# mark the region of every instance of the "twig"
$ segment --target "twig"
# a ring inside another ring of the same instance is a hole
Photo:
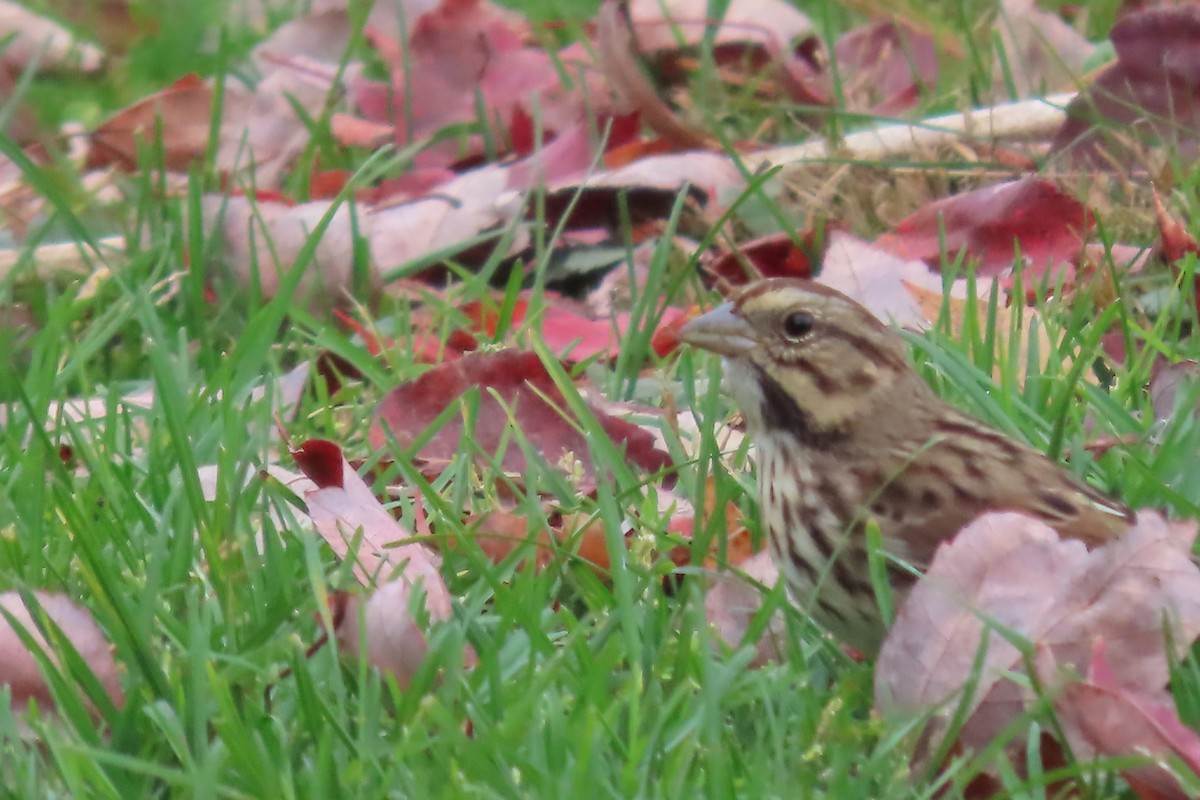
[[[32,267],[28,272],[22,272],[18,277],[25,280],[50,281],[63,276],[89,275],[94,269],[96,263],[105,263],[105,253],[123,253],[127,247],[123,236],[110,236],[98,240],[94,249],[83,243],[68,242],[43,245],[36,248],[30,253],[15,249],[0,249],[0,281],[7,281],[18,266],[27,263]]]
[[[1075,97],[1073,92],[1041,98],[1019,101],[961,113],[930,118],[914,124],[891,124],[849,134],[833,149],[823,140],[776,148],[744,156],[745,163],[752,171],[812,161],[826,161],[832,158],[865,161],[879,160],[967,138],[983,139],[1016,138],[1043,138],[1054,132],[1065,119],[1064,107]]]

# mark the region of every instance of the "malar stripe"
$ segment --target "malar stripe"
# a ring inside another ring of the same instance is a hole
[[[773,433],[786,433],[795,438],[797,446],[805,446],[817,448],[826,448],[846,437],[846,432],[833,429],[818,429],[813,427],[810,417],[801,409],[793,397],[759,365],[755,364],[754,369],[761,393],[760,416],[765,426]],[[786,446],[780,442],[779,447]]]
[[[822,613],[830,617],[838,619],[843,625],[850,621],[847,612],[835,604],[825,601],[818,597],[817,604]]]
[[[803,438],[804,432],[809,426],[808,418],[791,395],[762,367],[754,364],[755,373],[761,392],[761,417],[768,428],[776,430],[794,432],[798,437]]]

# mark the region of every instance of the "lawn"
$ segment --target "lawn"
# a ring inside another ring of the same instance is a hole
[[[0,798],[648,797],[1051,797],[1066,782],[1082,797],[1151,797],[1126,781],[1138,753],[1011,764],[1002,754],[1059,729],[1046,703],[1023,714],[991,749],[914,761],[926,715],[887,718],[875,708],[873,663],[844,652],[776,587],[745,583],[755,601],[730,642],[713,626],[712,575],[741,568],[745,541],[759,542],[752,443],[739,436],[717,358],[670,341],[673,321],[717,303],[710,256],[782,231],[793,264],[843,232],[871,241],[932,201],[1020,175],[1003,154],[942,143],[917,152],[858,155],[836,149],[841,136],[899,119],[918,120],[1005,101],[992,3],[796,3],[825,42],[892,12],[928,37],[943,69],[902,108],[884,109],[838,67],[822,72],[828,103],[801,103],[748,52],[728,59],[716,34],[652,70],[668,99],[687,131],[645,121],[626,143],[625,164],[703,148],[728,168],[696,157],[692,182],[734,189],[699,203],[680,180],[646,169],[607,193],[585,191],[576,175],[512,191],[509,184],[452,182],[479,166],[504,165],[567,139],[542,140],[560,106],[533,104],[524,151],[517,123],[450,120],[404,144],[389,124],[349,128],[408,57],[388,53],[358,3],[338,19],[348,45],[328,59],[329,39],[292,40],[286,58],[252,62],[253,47],[301,10],[205,2],[94,4],[111,28],[57,3],[41,3],[112,54],[99,71],[18,69],[3,119],[32,114],[41,144],[3,136],[5,258],[0,276],[0,582],[7,620],[24,600],[50,644],[45,654],[28,633],[0,641],[36,651],[45,686],[24,702],[31,678],[0,652]],[[1198,396],[1186,364],[1197,357],[1195,247],[1177,246],[1155,219],[1148,186],[1155,183],[1186,238],[1200,195],[1186,140],[1162,154],[1157,172],[1070,168],[1054,176],[1063,197],[1089,208],[1089,242],[1154,254],[1135,271],[1114,255],[1028,278],[1029,293],[971,275],[985,299],[959,307],[941,292],[971,272],[973,253],[947,255],[943,228],[928,329],[904,334],[918,368],[944,398],[1055,457],[1128,505],[1194,518],[1200,500]],[[383,614],[382,630],[354,611],[371,591],[353,563],[323,536],[293,451],[314,440],[334,442],[409,538],[436,550],[451,606],[433,620],[420,589]],[[463,400],[431,383],[380,420],[380,402],[422,375],[515,346],[537,358],[488,385],[465,378]],[[531,42],[551,53],[594,32],[595,6],[530,0]],[[92,674],[100,654],[63,641],[79,628],[36,612],[59,594],[89,612],[113,652],[119,697]],[[281,60],[346,89],[344,95],[256,107],[268,90],[241,90]],[[410,672],[375,669],[363,640],[397,635],[387,622],[411,619],[422,635]],[[1200,667],[1190,653],[1172,664],[1171,689],[1182,722],[1200,725]],[[659,469],[614,441],[609,414],[658,436]],[[143,115],[136,138],[113,115],[178,81],[160,123]],[[802,141],[831,146],[808,170],[754,157]],[[296,117],[299,126],[229,139],[221,115],[265,121]],[[1094,41],[1105,40],[1118,4],[1108,1],[1071,23]],[[1154,753],[1180,774],[1182,797],[1200,790],[1180,734],[1179,754]],[[450,218],[405,216],[432,193],[452,209]],[[582,167],[613,170],[592,128]],[[519,415],[548,396],[568,420]],[[434,189],[397,188],[421,169],[445,182]],[[279,146],[251,170],[222,160]],[[1042,132],[1028,148],[1038,169],[1052,162]],[[537,373],[544,387],[515,401],[513,384]],[[602,320],[601,344],[563,347]],[[514,459],[481,444],[488,424]],[[572,61],[558,55],[549,74],[570,75]],[[529,425],[488,422],[496,408]],[[483,90],[467,106],[486,118]],[[454,64],[419,62],[417,76]],[[462,44],[449,23],[441,48]]]

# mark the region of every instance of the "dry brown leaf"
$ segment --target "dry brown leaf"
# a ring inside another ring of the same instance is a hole
[[[77,0],[46,0],[37,5],[70,25],[73,30],[87,32],[87,36],[110,53],[122,55],[132,46],[159,31],[157,20],[149,19],[150,15],[132,11],[130,0],[88,0],[84,3]]]
[[[164,164],[170,169],[184,171],[207,154],[214,112],[220,116],[214,165],[226,177],[253,168],[254,187],[259,191],[278,187],[284,174],[309,141],[307,123],[296,114],[297,105],[311,118],[320,118],[329,96],[340,88],[339,61],[350,41],[351,29],[345,9],[295,19],[279,29],[251,53],[260,78],[252,84],[230,78],[222,84],[221,107],[214,110],[215,90],[212,83],[190,74],[169,87],[120,110],[93,131],[87,163],[92,167],[115,164],[125,169],[137,168],[139,147],[150,144],[161,131]]]
[[[23,709],[32,699],[45,709],[53,706],[53,698],[37,661],[14,629],[13,623],[20,627],[49,655],[52,662],[60,666],[62,662],[55,649],[47,641],[19,592],[0,592],[0,684],[9,687],[15,705]],[[43,613],[63,634],[91,670],[113,703],[118,706],[123,705],[124,697],[116,664],[113,658],[111,645],[88,611],[61,594],[38,591],[33,594]]]
[[[1044,373],[1058,349],[1036,309],[1026,307],[1022,309],[1021,323],[1014,332],[1013,309],[1009,306],[997,304],[995,320],[995,364],[992,378],[999,384],[1007,370],[1010,355],[1016,347],[1016,376],[1018,385],[1022,385],[1029,370],[1029,346],[1035,337],[1040,361],[1035,372]],[[990,302],[984,297],[945,297],[941,291],[931,291],[923,286],[907,285],[908,290],[916,299],[924,315],[931,322],[938,319],[944,302],[948,305],[950,335],[955,338],[963,337],[969,304],[975,304],[974,313],[980,325],[987,324]],[[1095,380],[1094,374],[1089,371],[1083,377],[1087,380]]]
[[[633,38],[616,0],[607,0],[601,6],[597,19],[597,45],[604,74],[626,109],[637,109],[648,126],[678,149],[714,150],[719,148],[719,141],[710,134],[676,114],[663,100],[640,68],[634,48]]]
[[[1183,222],[1173,217],[1164,204],[1157,188],[1152,187],[1152,195],[1156,219],[1159,229],[1159,239],[1158,248],[1161,259],[1168,264],[1172,264],[1190,254],[1200,254],[1200,245],[1187,229]]]

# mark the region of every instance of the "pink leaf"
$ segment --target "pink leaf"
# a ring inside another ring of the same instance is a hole
[[[33,615],[19,592],[4,592],[0,597],[0,651],[0,684],[9,687],[15,704],[23,708],[31,699],[48,708],[52,703],[52,696],[39,664],[9,621],[9,617],[33,639],[49,656],[54,663],[61,664],[61,659],[39,630]],[[91,670],[114,704],[120,707],[124,701],[118,670],[113,658],[111,645],[89,612],[61,594],[38,591],[34,595],[43,612],[63,634]]]

